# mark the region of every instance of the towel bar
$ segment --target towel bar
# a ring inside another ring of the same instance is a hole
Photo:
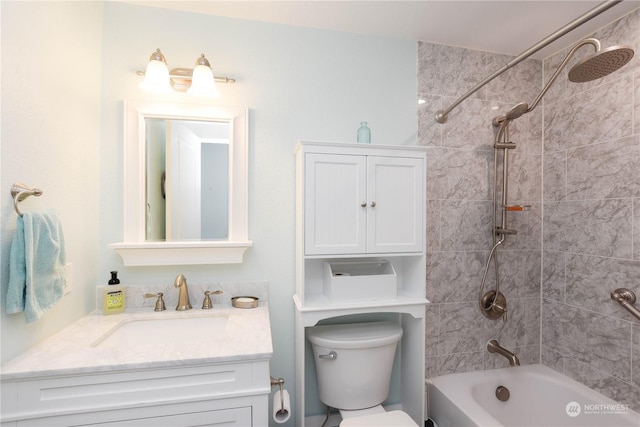
[[[638,319],[640,320],[640,311],[634,305],[636,301],[636,297],[633,291],[625,288],[619,288],[611,293],[611,297],[614,301],[618,302],[621,306]]]
[[[14,183],[11,187],[11,194],[14,200],[14,207],[18,215],[21,216],[23,215],[18,206],[18,203],[30,196],[40,196],[44,193],[41,189],[35,188],[28,188],[25,184],[19,183]]]

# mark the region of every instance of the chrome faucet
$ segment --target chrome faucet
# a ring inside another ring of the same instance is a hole
[[[187,283],[185,276],[180,273],[176,278],[174,282],[174,287],[179,288],[179,293],[178,302],[175,310],[182,311],[192,309],[192,305],[190,303],[188,290]]]
[[[509,360],[510,366],[520,366],[520,361],[515,353],[508,350],[499,344],[498,340],[492,339],[487,344],[487,348],[488,352],[493,353],[497,353],[503,356]]]

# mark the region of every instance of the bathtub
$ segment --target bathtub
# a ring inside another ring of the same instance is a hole
[[[543,365],[529,365],[523,366],[440,376],[427,381],[427,415],[440,427],[495,426],[518,427],[571,426],[590,427],[613,427],[640,426],[640,414],[565,376]],[[500,401],[496,396],[496,390],[500,385],[508,388],[511,397],[506,401]]]

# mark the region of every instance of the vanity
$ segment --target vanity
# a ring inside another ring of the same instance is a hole
[[[3,366],[1,380],[1,427],[46,426],[191,426],[202,425],[247,426],[268,426],[270,385],[269,362],[273,352],[268,307],[264,306],[248,309],[214,306],[214,310],[199,310],[154,312],[148,308],[109,316],[92,313],[80,319]],[[157,339],[153,333],[178,334],[180,339]]]

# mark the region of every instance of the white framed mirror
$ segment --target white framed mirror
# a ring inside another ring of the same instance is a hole
[[[203,104],[186,104],[127,99],[124,103],[124,182],[123,197],[124,219],[123,242],[109,244],[122,257],[124,264],[132,266],[241,263],[245,251],[253,244],[248,238],[248,183],[247,174],[248,152],[248,110],[244,107],[215,106]]]

